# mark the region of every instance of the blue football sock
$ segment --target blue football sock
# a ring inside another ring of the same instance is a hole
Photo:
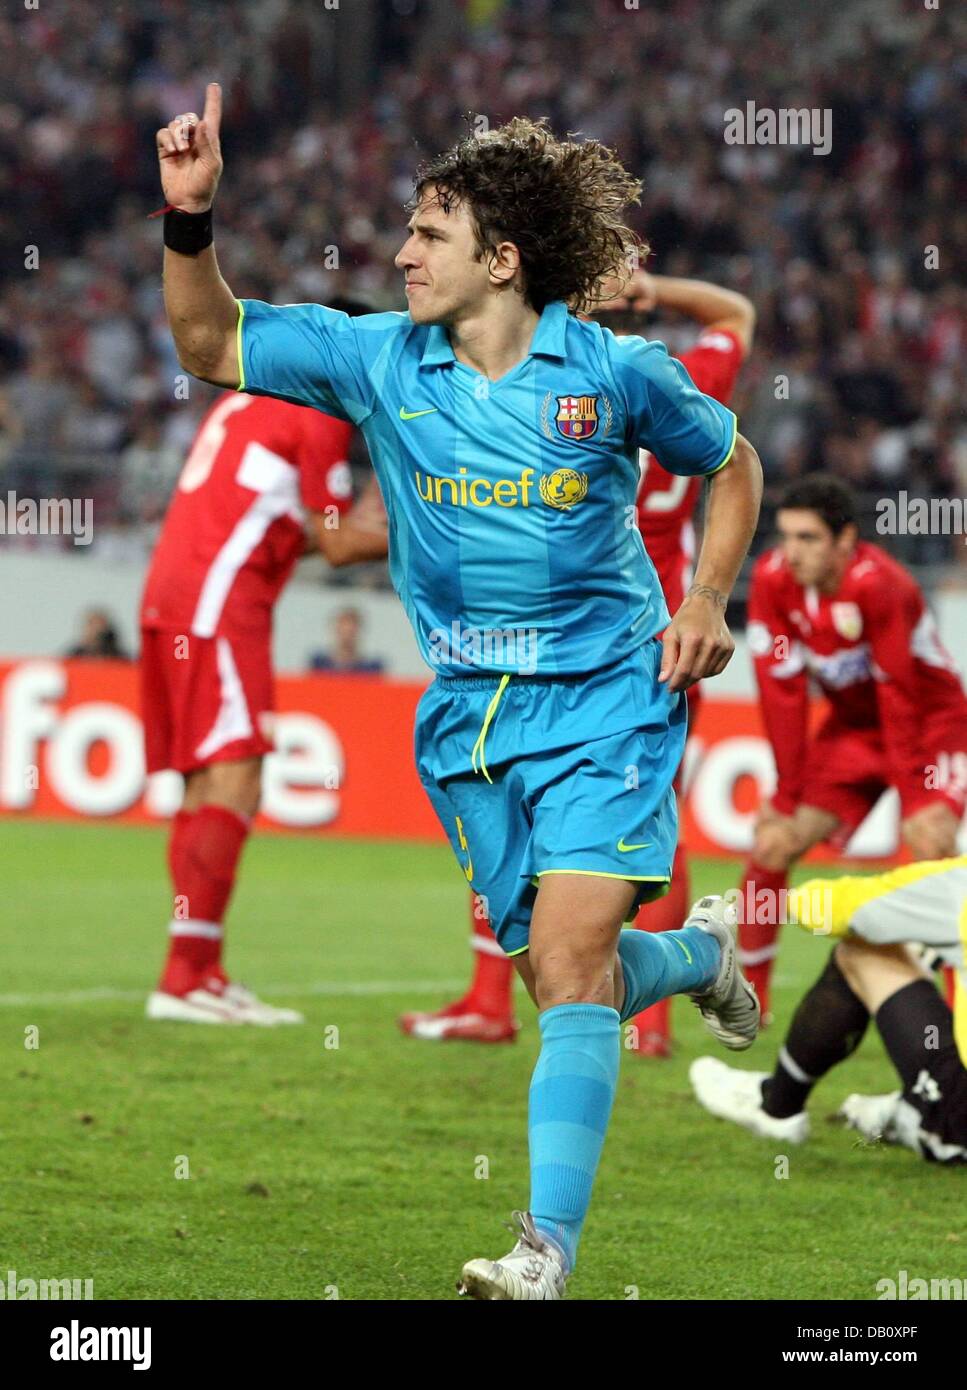
[[[620,1015],[622,1023],[659,1000],[673,994],[699,991],[714,983],[720,969],[721,949],[718,940],[695,925],[671,931],[654,933],[635,929],[624,929],[620,932],[618,950],[625,982],[625,996]]]
[[[606,1006],[582,1003],[555,1006],[539,1014],[542,1046],[531,1082],[529,1106],[529,1135],[531,1186],[530,1211],[537,1229],[559,1246],[564,1254],[567,1267],[572,1268],[609,1119],[618,1077],[620,1057],[620,1025],[617,1011]]]

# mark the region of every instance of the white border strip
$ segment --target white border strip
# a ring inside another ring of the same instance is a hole
[[[347,997],[415,994],[458,989],[466,986],[466,978],[429,980],[365,981],[322,981],[308,984],[290,985],[273,984],[259,987],[259,994],[282,996],[288,998],[319,996]],[[0,1008],[68,1005],[107,1002],[143,1002],[150,992],[150,985],[141,990],[124,990],[107,987],[58,992],[0,994]]]

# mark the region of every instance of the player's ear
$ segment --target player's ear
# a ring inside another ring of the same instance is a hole
[[[488,261],[488,270],[492,282],[502,284],[509,284],[521,265],[520,253],[516,245],[510,241],[501,241],[495,246],[491,248]]]
[[[854,523],[848,523],[839,534],[838,541],[840,548],[846,553],[851,552],[857,543],[859,538],[858,526]]]

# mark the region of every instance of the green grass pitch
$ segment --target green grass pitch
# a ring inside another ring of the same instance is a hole
[[[163,956],[167,893],[161,830],[4,822],[4,909],[0,919],[2,1069],[0,1119],[5,1194],[0,1213],[0,1278],[92,1278],[97,1299],[431,1299],[451,1297],[462,1260],[510,1248],[503,1222],[527,1200],[525,1097],[538,1042],[533,1008],[521,994],[522,1035],[514,1046],[432,1045],[401,1038],[394,1024],[399,1010],[447,1001],[468,974],[466,891],[446,847],[261,836],[250,843],[228,925],[231,972],[272,1000],[302,1007],[308,1026],[264,1031],[147,1023],[142,1006]],[[814,1141],[789,1153],[786,1178],[774,1146],[707,1116],[691,1098],[686,1069],[693,1056],[716,1050],[690,1004],[675,1005],[678,1054],[664,1063],[627,1056],[570,1297],[586,1299],[811,1298],[871,1299],[879,1278],[967,1276],[967,1242],[959,1215],[962,1174],[929,1167],[905,1152],[865,1144],[826,1120],[849,1091],[892,1089],[893,1075],[872,1029],[855,1059],[823,1081],[812,1101]],[[795,1001],[820,970],[827,947],[789,930],[779,959],[777,1023],[739,1064],[768,1069]],[[694,865],[695,893],[732,887],[736,866],[702,860]]]

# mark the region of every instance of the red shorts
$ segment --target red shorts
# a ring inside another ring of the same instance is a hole
[[[807,770],[800,803],[824,810],[837,817],[839,824],[828,842],[835,847],[842,848],[892,782],[880,733],[874,729],[851,729],[827,719],[807,746],[805,754]],[[936,769],[934,781],[935,790],[959,817],[963,816],[967,799],[967,730],[958,724],[931,731],[924,742],[927,765]]]
[[[271,635],[230,639],[224,637],[204,638],[168,630],[142,629],[140,662],[141,696],[147,772],[152,773],[170,768],[185,773],[212,763],[260,757],[272,750],[270,729],[274,703],[274,682],[271,661]]]

